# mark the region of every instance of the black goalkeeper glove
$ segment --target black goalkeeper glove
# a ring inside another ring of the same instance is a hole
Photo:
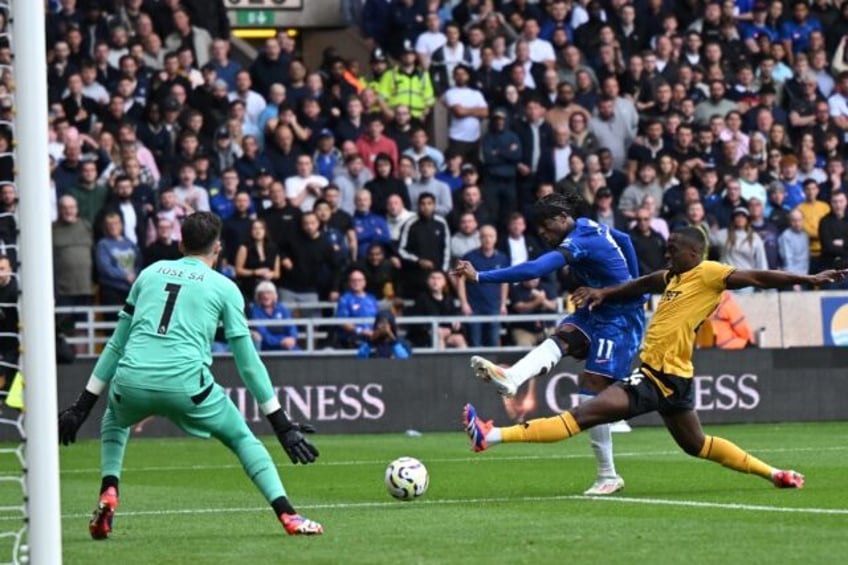
[[[60,443],[66,446],[75,442],[77,432],[89,415],[93,407],[96,403],[99,397],[85,389],[70,407],[60,412],[58,416],[58,430]]]
[[[308,464],[314,462],[319,454],[318,449],[308,440],[304,437],[303,433],[314,433],[315,429],[312,425],[292,422],[284,410],[280,409],[266,416],[269,421],[279,441],[289,457],[292,463]]]

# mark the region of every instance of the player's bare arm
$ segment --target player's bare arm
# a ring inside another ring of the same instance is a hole
[[[616,300],[637,298],[645,293],[660,293],[665,288],[667,271],[663,270],[639,278],[617,286],[600,289],[581,287],[574,291],[572,298],[578,307],[586,305],[591,309],[601,304],[608,299]]]
[[[734,271],[726,278],[726,289],[733,290],[748,287],[753,287],[767,289],[787,287],[799,284],[805,284],[813,286],[843,281],[848,275],[848,269],[840,270],[826,270],[814,275],[801,275],[783,271],[763,270],[752,270]]]

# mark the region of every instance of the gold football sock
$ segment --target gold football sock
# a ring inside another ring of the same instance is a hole
[[[731,469],[741,472],[755,474],[770,480],[772,473],[772,467],[746,452],[731,442],[717,436],[707,436],[698,457],[713,461]]]
[[[523,424],[501,428],[502,439],[503,443],[516,442],[522,442],[543,443],[560,441],[572,437],[581,431],[579,426],[570,412],[567,411],[559,415],[547,418],[534,419]]]

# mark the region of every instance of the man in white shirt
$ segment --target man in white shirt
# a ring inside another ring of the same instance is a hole
[[[311,212],[315,202],[322,194],[322,189],[330,183],[323,175],[317,175],[313,173],[313,162],[311,156],[307,155],[301,155],[297,158],[296,165],[297,175],[286,178],[284,184],[287,198],[292,206],[300,208],[304,212]]]
[[[195,184],[196,176],[196,172],[191,164],[184,164],[180,167],[179,174],[179,184],[174,187],[174,191],[178,204],[184,207],[189,214],[202,211],[207,212],[211,210],[207,189]]]
[[[446,36],[440,30],[441,23],[437,12],[431,12],[427,14],[425,22],[426,30],[419,35],[416,41],[415,50],[418,55],[421,66],[425,69],[429,67],[430,62],[430,58],[434,52],[445,44],[447,40]]]
[[[386,205],[386,218],[390,231],[390,236],[393,243],[396,245],[400,237],[400,232],[402,227],[407,221],[416,216],[415,213],[405,208],[402,197],[397,194],[392,194],[387,198]]]
[[[449,128],[449,152],[461,154],[466,162],[477,162],[479,155],[479,145],[481,137],[481,120],[488,117],[488,105],[481,92],[468,86],[471,78],[471,70],[467,65],[461,64],[454,69],[455,86],[447,91],[444,96],[444,102],[451,113]]]
[[[552,45],[549,41],[539,38],[540,27],[539,22],[532,18],[528,18],[524,24],[522,36],[527,41],[530,51],[530,59],[535,62],[541,63],[545,65],[549,68],[554,68],[556,64],[556,56]]]
[[[266,107],[266,101],[261,95],[251,89],[252,83],[249,71],[245,70],[240,70],[236,75],[236,90],[228,94],[229,101],[240,100],[244,103],[247,118],[253,127],[258,127],[259,116]]]
[[[838,74],[837,79],[836,91],[828,98],[829,113],[835,125],[843,131],[843,141],[848,140],[848,71],[844,71]]]

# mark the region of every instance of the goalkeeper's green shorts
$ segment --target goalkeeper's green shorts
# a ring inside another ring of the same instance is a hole
[[[213,382],[199,393],[192,396],[181,392],[149,390],[114,382],[110,386],[107,410],[111,411],[116,425],[123,428],[131,426],[151,416],[165,417],[190,435],[203,438],[215,437],[220,438],[243,432],[247,427],[243,417],[219,384]]]

